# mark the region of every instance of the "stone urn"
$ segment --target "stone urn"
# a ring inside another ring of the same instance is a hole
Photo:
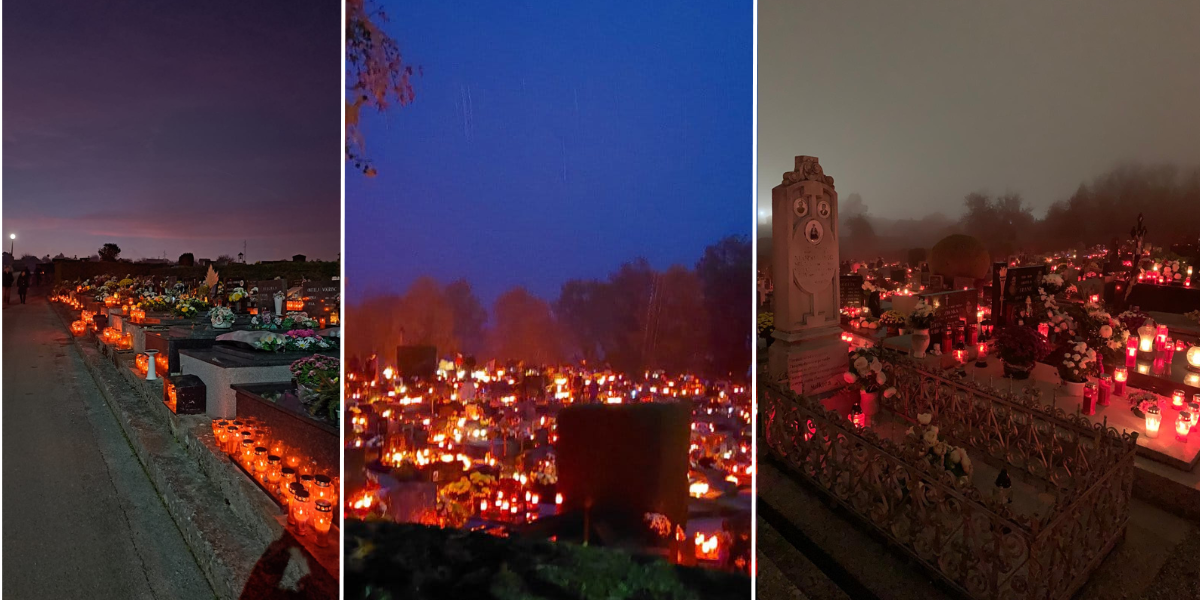
[[[911,337],[911,345],[912,355],[917,358],[922,358],[926,356],[926,352],[930,344],[931,339],[928,329],[915,329]]]

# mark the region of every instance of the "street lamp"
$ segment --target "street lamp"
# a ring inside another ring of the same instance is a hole
[[[11,242],[10,249],[10,254],[15,262],[15,255],[14,251],[15,247],[15,243],[16,233],[10,233],[10,238]]]

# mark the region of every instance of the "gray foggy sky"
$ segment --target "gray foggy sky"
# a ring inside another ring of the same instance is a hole
[[[973,191],[1020,192],[1039,218],[1053,201],[1067,198],[1082,183],[1123,161],[1200,165],[1200,1],[993,2],[866,1],[838,2],[759,0],[758,101],[759,215],[770,212],[770,192],[799,153],[818,156],[826,174],[834,176],[840,200],[857,191],[874,216],[898,218],[941,212],[955,218],[961,214],[963,196]]]

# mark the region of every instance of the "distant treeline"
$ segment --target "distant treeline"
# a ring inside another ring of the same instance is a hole
[[[946,235],[965,232],[982,240],[994,256],[1006,256],[1022,251],[1035,253],[1108,243],[1114,238],[1126,241],[1139,213],[1143,213],[1150,243],[1162,246],[1196,242],[1200,234],[1200,167],[1182,169],[1172,166],[1149,166],[1132,164],[1117,167],[1078,188],[1069,198],[1054,203],[1041,218],[1037,218],[1018,192],[994,197],[981,193],[970,193],[964,200],[964,213],[957,221],[939,213],[913,219],[891,220],[871,216],[861,198],[851,194],[841,207],[842,230],[841,251],[843,259],[866,259],[879,257],[902,259],[909,248],[929,248]]]
[[[434,344],[442,356],[460,352],[484,361],[491,359],[525,361],[534,365],[586,360],[632,374],[659,369],[675,372],[698,372],[712,377],[744,379],[750,370],[750,358],[753,268],[748,237],[730,236],[710,246],[691,268],[678,265],[659,271],[642,258],[625,264],[602,280],[572,280],[563,284],[558,299],[547,301],[518,286],[502,294],[488,311],[484,308],[465,279],[443,284],[428,276],[415,280],[404,294],[377,295],[347,303],[345,343],[348,357],[364,359],[377,352],[383,364],[394,362],[397,345]]]

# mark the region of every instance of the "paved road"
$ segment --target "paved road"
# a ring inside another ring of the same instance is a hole
[[[41,294],[22,304],[3,306],[3,595],[5,599],[61,598],[166,599],[213,598],[213,593],[193,557],[57,317]]]

